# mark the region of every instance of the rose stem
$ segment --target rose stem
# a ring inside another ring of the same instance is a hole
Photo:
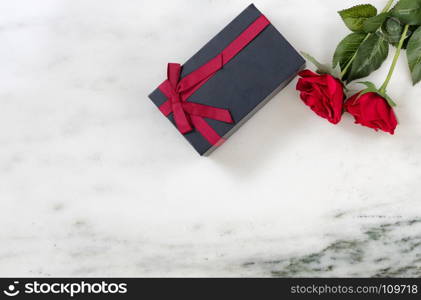
[[[388,11],[389,11],[390,8],[394,2],[394,0],[389,0],[386,6],[382,11],[382,13],[384,13]]]
[[[402,47],[404,42],[407,37],[408,29],[409,29],[409,25],[406,25],[403,32],[398,45],[393,61],[388,74],[385,81],[382,86],[381,86],[379,91],[385,93],[386,91],[386,89],[390,81],[394,71],[400,55]]]
[[[351,66],[356,57],[357,53],[358,52],[356,52],[347,64],[341,73],[341,79],[344,77],[348,70]],[[384,9],[383,9],[381,13],[383,13],[388,12],[394,2],[394,0],[389,0],[387,4]],[[364,39],[362,43],[368,39],[370,37],[371,33],[368,33]]]

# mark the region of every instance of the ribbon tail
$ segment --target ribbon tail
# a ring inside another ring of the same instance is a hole
[[[159,110],[166,116],[167,116],[172,113],[172,109],[170,100],[168,100],[165,102],[160,106],[159,105]]]
[[[223,122],[232,124],[234,122],[229,111],[229,110],[210,106],[197,103],[188,102],[184,102],[183,105],[184,110],[190,115],[195,116],[204,117],[202,118],[207,118]]]
[[[186,115],[181,102],[175,102],[173,103],[172,104],[172,110],[174,118],[174,120],[179,131],[183,134],[185,134],[191,131],[192,131],[192,127],[190,125],[187,115]]]
[[[225,142],[225,139],[218,135],[218,133],[208,124],[206,122],[203,118],[196,116],[191,116],[191,120],[194,126],[209,143],[214,146],[219,146]]]

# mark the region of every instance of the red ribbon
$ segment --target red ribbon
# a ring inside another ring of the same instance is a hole
[[[220,53],[215,57],[180,80],[181,68],[181,64],[168,63],[167,78],[159,87],[162,93],[169,99],[159,107],[160,111],[166,116],[173,113],[175,123],[179,131],[183,134],[190,132],[195,128],[211,145],[219,145],[224,141],[208,123],[202,118],[207,118],[229,123],[233,123],[229,110],[187,101],[188,98],[193,94],[218,71],[241,51],[246,46],[267,27],[270,23],[265,16],[261,15],[244,31]]]

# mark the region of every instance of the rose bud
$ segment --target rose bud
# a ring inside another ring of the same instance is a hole
[[[300,97],[306,105],[310,107],[316,114],[334,124],[336,124],[340,122],[343,111],[344,96],[343,85],[340,80],[328,74],[319,75],[309,70],[305,70],[298,74],[302,77],[298,81],[296,89],[300,92]]]
[[[381,95],[371,92],[359,96],[360,92],[354,95],[345,102],[345,110],[355,117],[355,123],[358,124],[375,129],[376,131],[381,130],[389,133],[393,135],[398,123],[393,109],[386,100]]]

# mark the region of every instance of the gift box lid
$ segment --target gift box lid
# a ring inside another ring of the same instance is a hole
[[[206,80],[186,101],[228,110],[232,118],[233,123],[225,122],[206,117],[202,118],[221,139],[218,143],[212,143],[200,132],[195,128],[183,135],[200,155],[208,155],[237,129],[271,98],[292,80],[300,70],[304,67],[305,61],[272,24],[268,23],[255,37],[219,70]],[[182,65],[180,77],[182,79],[194,72],[217,56],[242,34],[256,24],[262,18],[262,14],[253,4],[248,7],[186,62]],[[171,101],[158,87],[148,96],[156,106],[161,107]],[[173,113],[169,113],[167,117],[176,126]]]

